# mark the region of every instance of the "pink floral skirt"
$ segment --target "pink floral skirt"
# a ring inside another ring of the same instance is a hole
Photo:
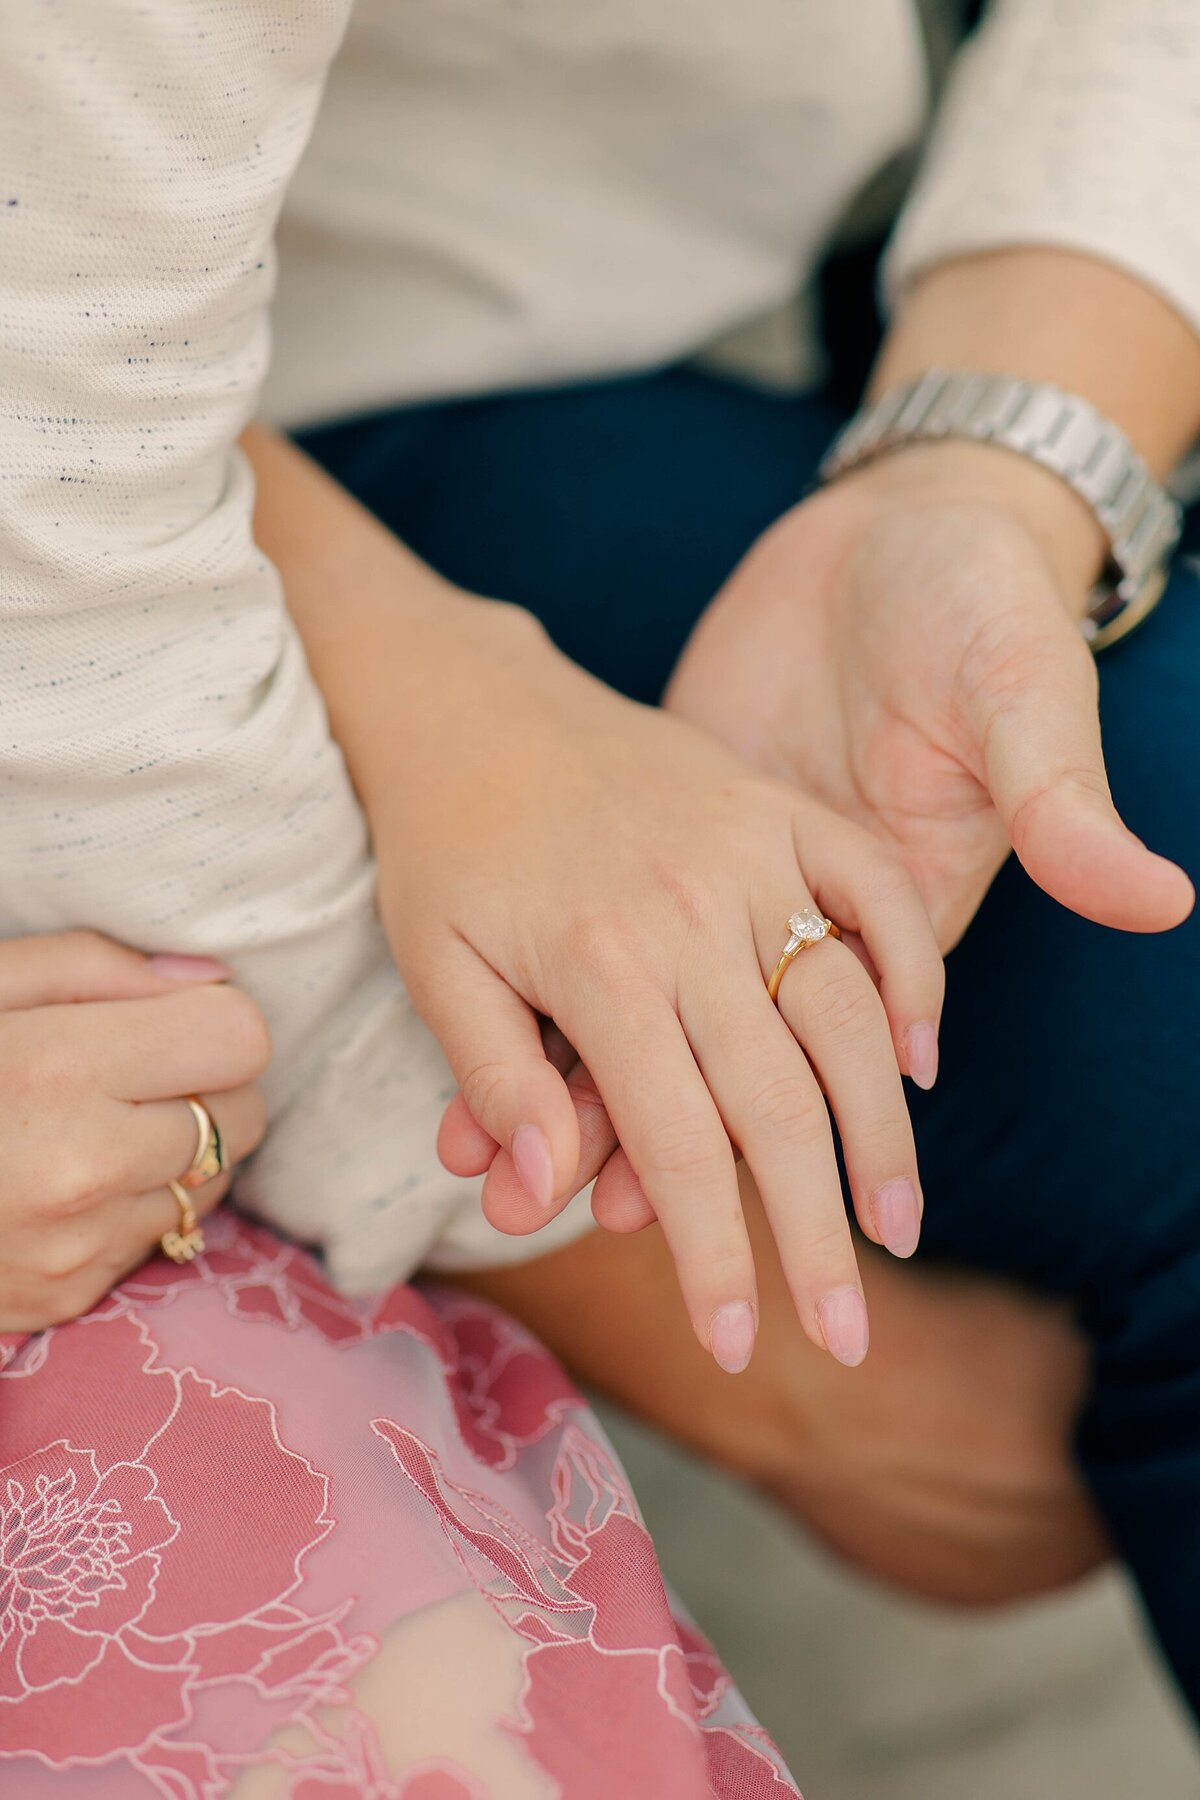
[[[0,1341],[0,1791],[29,1800],[70,1795],[115,1800],[288,1796],[295,1800],[451,1800],[561,1796],[569,1800],[781,1800],[797,1791],[708,1644],[672,1607],[628,1481],[598,1422],[553,1358],[493,1307],[450,1291],[397,1287],[364,1306],[338,1296],[309,1257],[225,1210],[208,1224],[209,1253],[184,1269],[156,1259],[84,1319],[31,1338]]]

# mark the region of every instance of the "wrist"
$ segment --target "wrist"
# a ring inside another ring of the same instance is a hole
[[[1104,565],[1108,548],[1105,533],[1088,506],[1058,474],[1003,446],[962,439],[906,444],[841,478],[838,486],[855,489],[874,504],[894,505],[909,510],[931,504],[972,504],[996,510],[1020,524],[1039,546],[1065,605],[1075,619],[1084,616],[1091,590]]]
[[[393,838],[392,823],[408,815],[415,792],[453,794],[458,769],[466,783],[478,785],[480,773],[495,769],[503,753],[505,727],[520,725],[506,696],[535,683],[541,663],[560,658],[536,620],[523,608],[482,598],[459,588],[446,587],[433,606],[373,611],[369,628],[361,632],[355,658],[357,673],[350,705],[331,710],[331,721],[374,834]]]

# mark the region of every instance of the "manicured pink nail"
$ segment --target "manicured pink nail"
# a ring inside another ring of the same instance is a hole
[[[828,1350],[839,1362],[852,1367],[861,1363],[867,1353],[869,1337],[867,1310],[862,1294],[855,1288],[847,1286],[831,1292],[819,1304],[817,1310],[821,1330]]]
[[[915,1251],[919,1242],[921,1221],[920,1205],[913,1184],[906,1178],[899,1178],[882,1184],[871,1196],[871,1212],[876,1229],[884,1246],[896,1257],[909,1258]]]
[[[738,1302],[725,1305],[716,1312],[710,1324],[710,1346],[714,1358],[722,1369],[731,1374],[741,1373],[750,1362],[756,1339],[756,1322],[753,1309],[748,1303]]]
[[[938,1041],[936,1028],[930,1021],[920,1021],[909,1027],[905,1037],[905,1051],[909,1075],[916,1085],[925,1091],[931,1089],[936,1081],[938,1066]]]
[[[151,957],[148,961],[148,967],[160,978],[169,982],[196,984],[224,981],[231,978],[232,972],[226,965],[214,959],[197,956],[164,954]]]
[[[511,1144],[511,1155],[519,1178],[527,1193],[546,1211],[551,1207],[554,1197],[554,1179],[552,1155],[548,1141],[541,1129],[532,1125],[522,1125],[514,1132]]]

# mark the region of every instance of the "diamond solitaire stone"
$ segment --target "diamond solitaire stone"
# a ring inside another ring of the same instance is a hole
[[[841,934],[837,926],[807,906],[793,913],[788,920],[789,937],[767,983],[768,996],[773,1001],[777,1001],[781,980],[790,964],[803,950],[829,936],[839,938]]]
[[[795,942],[788,945],[789,949],[821,941],[829,933],[825,919],[808,908],[792,914],[788,921],[788,928]]]

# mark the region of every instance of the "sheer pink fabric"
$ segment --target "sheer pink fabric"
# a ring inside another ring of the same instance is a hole
[[[0,1389],[0,1788],[15,1795],[206,1800],[225,1794],[316,1800],[471,1800],[563,1795],[569,1800],[781,1800],[797,1791],[708,1644],[671,1607],[629,1484],[598,1423],[554,1360],[510,1319],[457,1293],[397,1287],[365,1307],[337,1296],[308,1257],[227,1211],[209,1223],[209,1254],[184,1269],[156,1259],[85,1319],[26,1340],[7,1340]]]

